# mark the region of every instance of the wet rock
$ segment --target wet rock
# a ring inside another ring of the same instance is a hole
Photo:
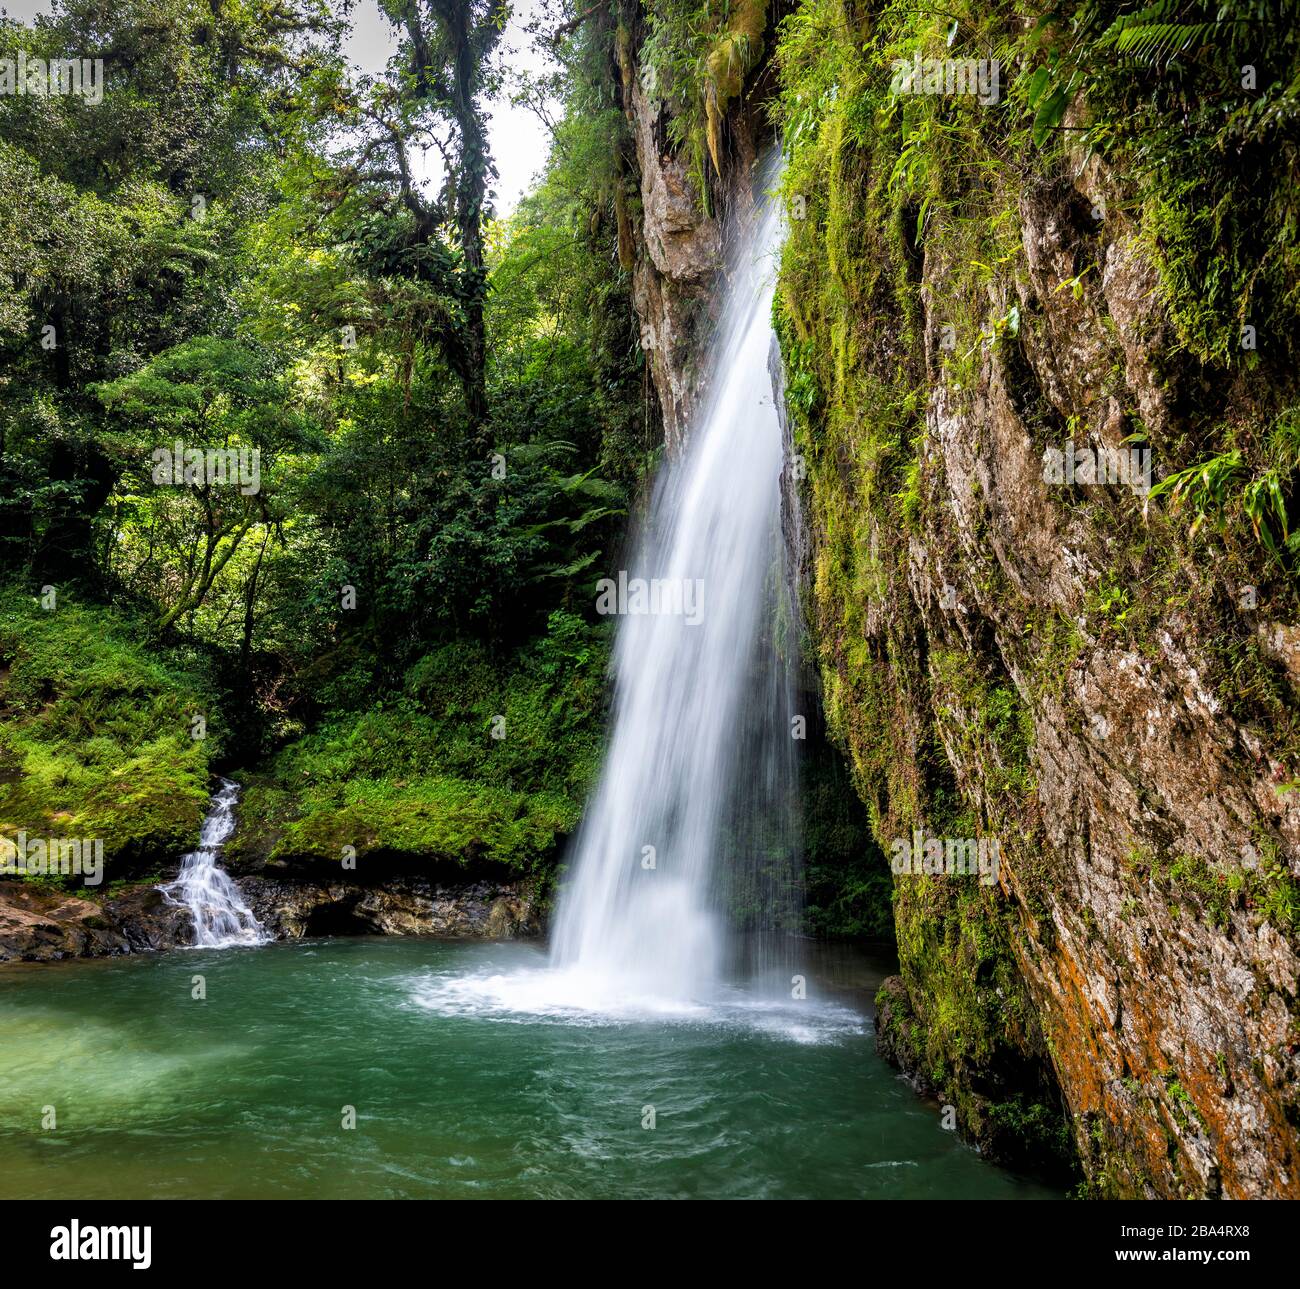
[[[252,875],[239,882],[246,901],[263,924],[277,939],[294,939],[322,935],[422,935],[506,939],[540,935],[541,922],[531,885],[524,882],[495,882],[441,883],[418,877],[395,878],[378,887],[343,881],[324,882],[291,881]]]
[[[0,882],[0,961],[50,961],[76,957],[103,956],[165,948],[188,942],[192,929],[188,911],[169,904],[153,886],[139,886],[102,900],[80,898],[34,882]]]
[[[90,922],[99,918],[99,906],[87,901],[52,895],[27,884],[3,883],[0,887],[0,960],[45,961],[80,955],[91,941],[105,944],[104,952],[112,952],[108,940]]]
[[[927,1078],[919,1056],[924,1049],[923,1036],[916,1019],[906,985],[899,975],[885,978],[875,998],[876,1013],[873,1021],[878,1052],[883,1059],[900,1071],[919,1092],[930,1096],[935,1090]]]
[[[642,346],[646,352],[663,417],[666,444],[670,453],[677,454],[686,439],[693,410],[710,374],[700,361],[713,324],[712,306],[719,297],[714,281],[721,270],[727,221],[749,214],[754,203],[750,187],[755,131],[748,118],[738,113],[729,130],[733,153],[724,178],[712,177],[709,208],[690,174],[685,160],[668,146],[663,105],[647,98],[634,68],[624,96],[634,135],[640,180],[642,218],[637,239],[640,250],[633,269],[633,301],[641,324]]]
[[[247,875],[238,881],[245,899],[268,931],[278,940],[333,935],[422,935],[503,939],[526,938],[541,934],[542,924],[535,885],[527,881],[438,882],[416,876],[394,878],[380,885],[335,881],[306,881]],[[190,944],[194,931],[187,909],[171,903],[152,885],[133,886],[102,900],[79,898],[36,883],[0,881],[0,962],[56,960],[162,950]]]

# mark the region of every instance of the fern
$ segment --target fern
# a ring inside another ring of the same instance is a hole
[[[1113,47],[1117,52],[1144,64],[1163,67],[1180,55],[1213,43],[1218,44],[1247,25],[1241,20],[1225,18],[1222,9],[1218,10],[1214,20],[1195,22],[1178,19],[1178,11],[1185,6],[1178,0],[1158,0],[1137,12],[1119,16],[1102,35],[1098,44]]]
[[[1152,500],[1167,496],[1176,508],[1189,508],[1195,516],[1188,535],[1193,537],[1206,525],[1221,533],[1226,532],[1231,511],[1238,508],[1249,521],[1256,540],[1274,557],[1280,560],[1300,554],[1300,533],[1291,530],[1287,499],[1294,471],[1294,461],[1276,462],[1254,478],[1247,478],[1247,466],[1241,449],[1232,449],[1171,475],[1155,486],[1150,493]]]

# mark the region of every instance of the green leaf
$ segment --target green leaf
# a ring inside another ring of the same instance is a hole
[[[1051,133],[1060,123],[1070,102],[1070,95],[1067,89],[1057,85],[1039,106],[1033,124],[1033,138],[1036,146],[1043,147],[1050,137]]]
[[[1032,108],[1036,107],[1051,82],[1051,71],[1045,64],[1035,70],[1028,83],[1025,94],[1027,105]]]

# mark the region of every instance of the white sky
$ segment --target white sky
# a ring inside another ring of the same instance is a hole
[[[531,111],[508,102],[509,83],[504,92],[490,103],[489,137],[498,170],[496,214],[507,215],[532,185],[546,158],[550,142],[547,130]],[[352,28],[344,43],[344,55],[355,68],[373,75],[383,71],[396,43],[391,26],[381,14],[375,0],[356,0],[350,19]],[[534,0],[514,0],[512,16],[499,52],[508,71],[542,71],[546,65],[545,57],[534,48],[522,31],[523,21],[533,12]],[[52,11],[52,0],[0,0],[0,11],[23,22]],[[436,180],[440,171],[439,157],[430,153],[421,169],[423,179]]]

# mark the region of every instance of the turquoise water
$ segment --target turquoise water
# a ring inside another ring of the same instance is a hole
[[[715,1007],[665,1015],[637,1006],[585,1010],[580,1002],[551,1006],[549,995],[563,996],[534,946],[406,939],[335,939],[293,944],[0,969],[0,1198],[267,1197],[1050,1197],[1055,1192],[997,1169],[940,1128],[938,1108],[921,1101],[876,1056],[866,1007],[878,971],[849,957],[830,959],[810,981],[809,1000],[772,1008],[738,995]],[[42,1130],[43,1108],[53,1105],[58,1127]],[[195,975],[204,977],[206,1000],[194,1000]],[[342,1126],[348,1106],[355,1108],[355,1129]]]

